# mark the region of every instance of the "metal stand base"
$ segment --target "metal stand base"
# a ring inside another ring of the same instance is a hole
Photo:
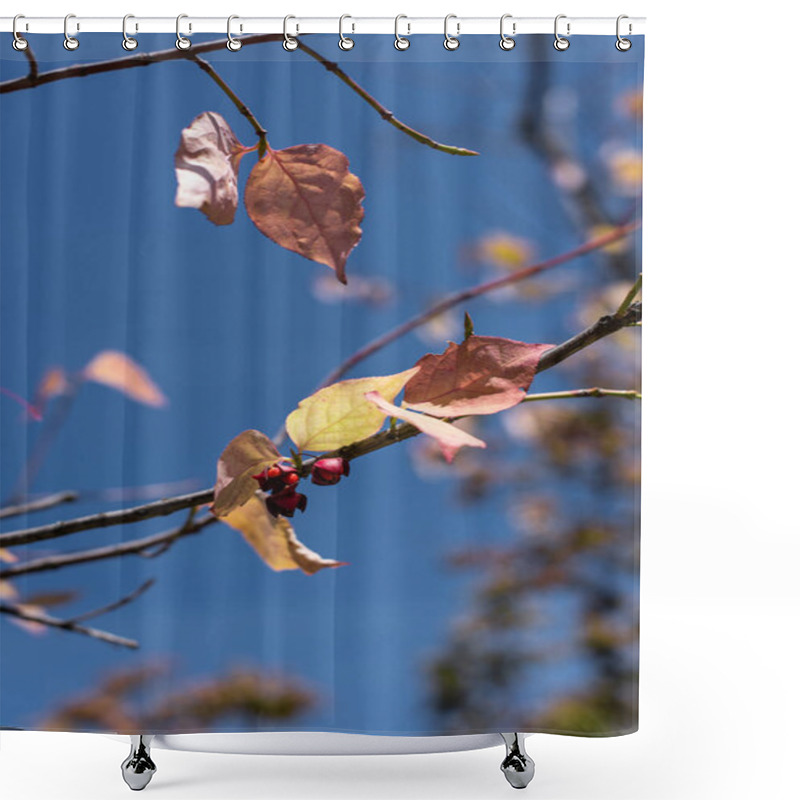
[[[144,789],[149,783],[156,771],[156,766],[150,755],[150,745],[155,735],[145,735],[131,735],[131,749],[129,755],[122,763],[121,767],[123,779],[132,790],[138,791]]]
[[[535,775],[535,764],[525,751],[524,739],[520,733],[500,733],[506,745],[506,756],[500,767],[508,782],[514,789],[525,789]]]

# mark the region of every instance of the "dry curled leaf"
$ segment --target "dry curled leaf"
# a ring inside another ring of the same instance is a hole
[[[249,216],[260,231],[279,245],[311,260],[332,267],[341,283],[346,283],[345,268],[347,258],[361,238],[364,190],[359,179],[349,171],[349,162],[344,154],[325,144],[301,144],[281,150],[269,150],[253,169],[245,187],[245,205]]]
[[[373,405],[365,400],[365,393],[373,390],[388,400],[393,400],[416,370],[412,369],[392,375],[344,380],[319,390],[299,403],[298,408],[287,417],[286,426],[289,435],[300,450],[323,451],[338,449],[371,435],[380,429],[386,416]]]
[[[84,379],[96,382],[118,390],[133,400],[156,407],[164,406],[167,401],[157,385],[152,380],[144,369],[125,354],[119,351],[107,350],[98,354],[83,368],[82,375]]]
[[[445,421],[398,407],[386,401],[376,392],[369,392],[364,396],[387,415],[404,420],[436,440],[446,461],[451,462],[456,452],[463,446],[486,448],[486,443],[467,432]]]
[[[342,566],[345,562],[324,558],[304,545],[298,540],[290,523],[282,516],[275,517],[269,513],[261,496],[253,495],[245,504],[236,508],[224,517],[224,522],[241,533],[245,539],[266,564],[276,571],[292,570],[299,568],[307,574],[313,574],[324,568]]]
[[[417,361],[418,371],[405,387],[405,406],[439,417],[459,416],[465,414],[491,414],[516,405],[523,399],[535,373],[541,355],[553,346],[549,344],[531,344],[498,337],[472,335],[460,344],[450,343],[446,351],[441,355],[429,354]]]
[[[281,457],[271,440],[261,432],[251,429],[241,433],[228,443],[217,462],[217,477],[214,490],[214,502],[211,510],[218,517],[225,516],[252,497],[258,488],[258,483],[252,477],[278,461]]]
[[[238,169],[243,147],[223,117],[215,112],[204,112],[193,120],[189,126],[182,131],[180,144],[175,156],[175,170],[178,184],[174,203],[180,207],[198,208],[216,225],[227,225],[233,222],[238,203]]]

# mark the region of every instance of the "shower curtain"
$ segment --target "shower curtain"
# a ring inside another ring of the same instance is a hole
[[[525,36],[505,52],[494,35],[464,37],[458,50],[447,51],[438,36],[417,36],[403,52],[386,36],[354,36],[355,47],[342,53],[336,36],[306,36],[289,52],[278,35],[245,37],[237,52],[216,36],[194,36],[190,50],[176,50],[173,35],[143,35],[135,54],[121,50],[119,34],[86,34],[69,53],[58,35],[33,35],[27,52],[0,48],[1,467],[0,548],[0,726],[20,729],[111,732],[334,731],[375,734],[428,735],[517,731],[608,736],[637,728],[640,357],[642,37],[623,53],[612,36],[577,36],[566,51],[553,48],[553,36]]]

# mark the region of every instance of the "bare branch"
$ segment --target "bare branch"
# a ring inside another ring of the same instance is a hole
[[[67,491],[50,495],[18,505],[8,506],[0,508],[0,519],[4,519],[48,509],[65,503],[74,502],[78,497],[77,492]]]
[[[21,619],[60,629],[82,634],[112,644],[138,650],[139,643],[134,640],[124,638],[102,630],[83,626],[73,622],[52,617],[44,613],[39,613],[5,602],[0,602],[0,612]]]
[[[521,403],[559,399],[582,398],[617,397],[628,399],[642,399],[641,393],[635,390],[617,390],[595,387],[556,392],[532,394],[527,395],[522,399]]]

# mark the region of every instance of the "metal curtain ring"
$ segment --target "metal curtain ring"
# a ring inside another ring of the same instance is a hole
[[[354,46],[354,40],[351,38],[345,37],[343,33],[343,24],[345,19],[353,19],[350,15],[345,14],[340,17],[339,24],[339,47],[344,51],[351,50]],[[354,33],[354,23],[351,27]]]
[[[188,14],[179,14],[176,19],[176,36],[177,36],[175,45],[178,50],[188,50],[191,46],[191,40],[181,34],[180,25],[182,19],[188,18]],[[190,32],[191,30],[191,24],[190,27]]]
[[[407,19],[407,15],[398,15],[395,19],[395,39],[394,46],[399,51],[404,51],[410,47],[410,39],[403,37],[399,34],[399,21],[402,19]],[[408,35],[410,35],[410,24],[407,22]]]
[[[459,48],[460,42],[458,38],[460,27],[460,22],[456,22],[456,36],[451,36],[448,31],[448,24],[450,19],[457,19],[457,15],[453,14],[449,14],[445,17],[444,24],[444,39],[443,44],[446,50],[453,51]]]
[[[15,50],[19,51],[23,51],[27,49],[29,45],[28,41],[22,36],[21,36],[17,30],[17,24],[19,19],[25,19],[24,15],[19,14],[14,16],[12,26],[12,32],[13,38],[12,45]]]
[[[615,45],[618,51],[624,52],[629,50],[632,46],[631,40],[621,36],[620,31],[620,24],[623,19],[629,19],[628,15],[621,15],[617,18],[616,31],[617,40]],[[628,34],[632,34],[632,25],[628,22]]]
[[[283,30],[284,39],[283,44],[283,48],[287,51],[294,51],[298,46],[298,40],[295,38],[288,35],[288,21],[296,19],[297,18],[291,15],[287,15],[284,19]],[[296,25],[296,33],[300,30]]]
[[[64,40],[63,44],[64,48],[70,51],[76,50],[79,46],[79,42],[77,38],[71,36],[68,31],[68,24],[70,19],[76,18],[76,14],[67,14],[64,19]],[[76,24],[76,31],[79,30],[79,25]]]
[[[512,14],[504,14],[500,19],[500,38],[499,45],[502,50],[507,51],[512,50],[515,46],[516,42],[511,36],[507,36],[504,32],[504,24],[506,19],[512,19]],[[512,34],[516,34],[516,25],[512,21]]]
[[[134,38],[127,36],[127,21],[130,19],[135,19],[134,15],[128,14],[123,17],[122,28],[123,39],[122,42],[122,46],[125,50],[130,51],[135,50],[138,45],[138,41]],[[134,27],[138,30],[138,25]]]
[[[236,15],[232,15],[228,17],[227,26],[227,41],[226,46],[229,51],[234,52],[238,51],[242,46],[241,40],[234,38],[231,32],[231,25],[232,21],[240,18]]]
[[[559,33],[559,21],[562,19],[567,19],[567,15],[560,14],[555,17],[554,28],[554,33],[555,37],[554,44],[555,49],[559,51],[564,51],[569,48],[570,43],[568,39],[563,37]],[[569,22],[567,22],[566,29],[567,36],[569,36],[571,26]]]

